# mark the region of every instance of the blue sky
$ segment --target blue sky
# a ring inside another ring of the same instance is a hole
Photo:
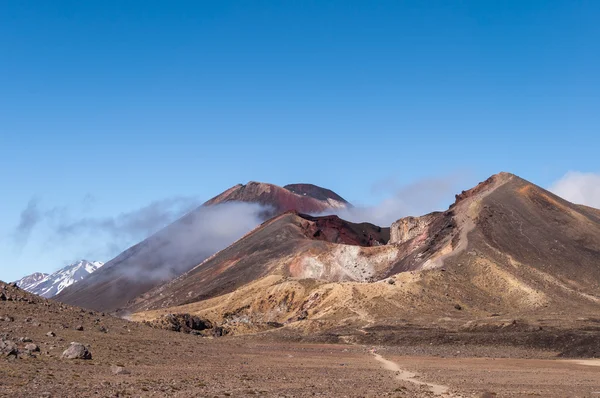
[[[57,239],[51,222],[37,224],[25,239],[16,235],[23,210],[32,204],[39,215],[70,219],[104,219],[128,215],[155,202],[168,203],[172,214],[215,195],[233,184],[255,180],[275,183],[310,182],[330,188],[353,202],[374,206],[398,187],[449,178],[462,190],[499,171],[510,171],[547,188],[571,171],[597,177],[600,140],[600,1],[254,1],[102,1],[3,1],[0,6],[0,181],[3,193],[0,208],[0,279],[10,280],[33,271],[52,271],[75,259],[104,260],[135,241],[135,235],[110,241],[103,234]],[[390,190],[374,189],[389,183]]]

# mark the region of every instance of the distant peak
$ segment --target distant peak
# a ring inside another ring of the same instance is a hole
[[[345,208],[351,206],[348,202],[331,190],[320,187],[313,184],[291,184],[283,187],[273,184],[255,181],[249,181],[245,185],[239,184],[230,188],[218,195],[207,201],[204,205],[208,206],[228,202],[249,202],[258,203],[274,208],[277,213],[289,210],[296,210],[307,213],[320,213],[327,209],[338,208]]]
[[[509,172],[502,171],[500,172],[495,174],[490,177],[490,178],[499,179],[506,179],[515,177],[519,178],[518,176],[514,174]]]
[[[485,181],[481,182],[474,187],[468,190],[464,190],[459,194],[455,195],[455,202],[449,207],[453,207],[457,204],[465,200],[473,197],[485,191],[492,190],[510,180],[514,178],[519,178],[514,175],[510,173],[505,172],[501,172],[491,176],[487,179]]]
[[[345,199],[331,190],[313,184],[305,183],[286,184],[283,188],[289,191],[298,195],[305,196],[309,196],[319,200],[325,200],[331,199],[345,204],[349,203]]]

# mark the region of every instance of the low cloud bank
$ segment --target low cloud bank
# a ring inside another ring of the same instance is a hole
[[[212,206],[200,207],[189,213],[140,244],[123,253],[108,264],[110,266],[120,264],[120,268],[128,277],[138,280],[169,280],[199,264],[207,258],[230,245],[259,225],[263,220],[261,216],[268,209],[257,204],[233,202]]]
[[[600,208],[600,174],[592,173],[585,173],[572,171],[567,173],[560,179],[551,185],[549,190],[559,196],[573,203],[580,204],[596,208]]]
[[[65,207],[44,207],[37,197],[31,199],[21,213],[19,223],[15,228],[13,233],[15,244],[19,247],[25,246],[36,229],[43,228],[48,236],[47,240],[53,244],[59,242],[68,245],[72,239],[77,239],[83,237],[91,237],[113,249],[119,246],[143,239],[159,230],[199,205],[198,199],[190,197],[174,197],[155,201],[138,209],[109,217],[84,217],[73,215],[71,210]],[[89,202],[87,195],[83,202]]]
[[[460,192],[459,186],[463,180],[461,176],[454,175],[443,177],[427,178],[405,185],[399,184],[395,179],[389,179],[375,183],[372,188],[373,192],[386,194],[390,196],[383,200],[379,204],[371,206],[359,206],[322,213],[324,214],[336,214],[341,218],[355,223],[368,222],[380,226],[389,226],[398,219],[408,216],[420,216],[438,210],[444,210],[453,202],[455,193]]]
[[[138,209],[120,214],[112,217],[86,217],[74,220],[68,217],[62,217],[49,220],[57,239],[67,240],[81,236],[94,236],[106,242],[108,251],[123,250],[128,244],[139,241],[155,233],[180,217],[184,214],[199,206],[200,202],[197,198],[189,197],[173,197],[155,201]]]
[[[27,244],[31,235],[40,229],[38,237],[44,241],[49,250],[56,248],[73,250],[73,258],[85,258],[108,261],[107,268],[121,263],[119,275],[145,282],[170,279],[181,274],[217,252],[225,248],[260,224],[271,208],[249,203],[226,203],[214,206],[201,207],[199,199],[188,197],[173,197],[155,201],[141,208],[111,217],[76,217],[69,209],[62,207],[44,207],[37,198],[31,199],[22,212],[19,223],[13,231],[16,248]]]

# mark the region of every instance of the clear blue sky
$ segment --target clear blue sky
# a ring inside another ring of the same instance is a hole
[[[13,279],[32,270],[52,271],[67,262],[95,251],[95,239],[74,243],[48,238],[52,228],[40,226],[25,244],[15,244],[15,230],[22,212],[33,197],[47,213],[61,208],[73,217],[109,217],[138,209],[153,201],[174,196],[208,198],[237,183],[255,180],[276,183],[309,182],[328,187],[354,202],[370,204],[383,199],[370,188],[379,181],[394,179],[400,185],[432,177],[463,174],[465,188],[501,170],[510,171],[546,187],[569,171],[598,172],[600,140],[600,2],[596,1],[209,1],[7,1],[0,2],[0,181],[3,193],[0,208],[0,279]]]

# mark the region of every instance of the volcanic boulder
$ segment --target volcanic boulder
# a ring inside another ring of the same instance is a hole
[[[63,352],[61,358],[66,359],[77,359],[88,360],[92,359],[92,355],[89,351],[82,343],[72,342],[68,349]]]

